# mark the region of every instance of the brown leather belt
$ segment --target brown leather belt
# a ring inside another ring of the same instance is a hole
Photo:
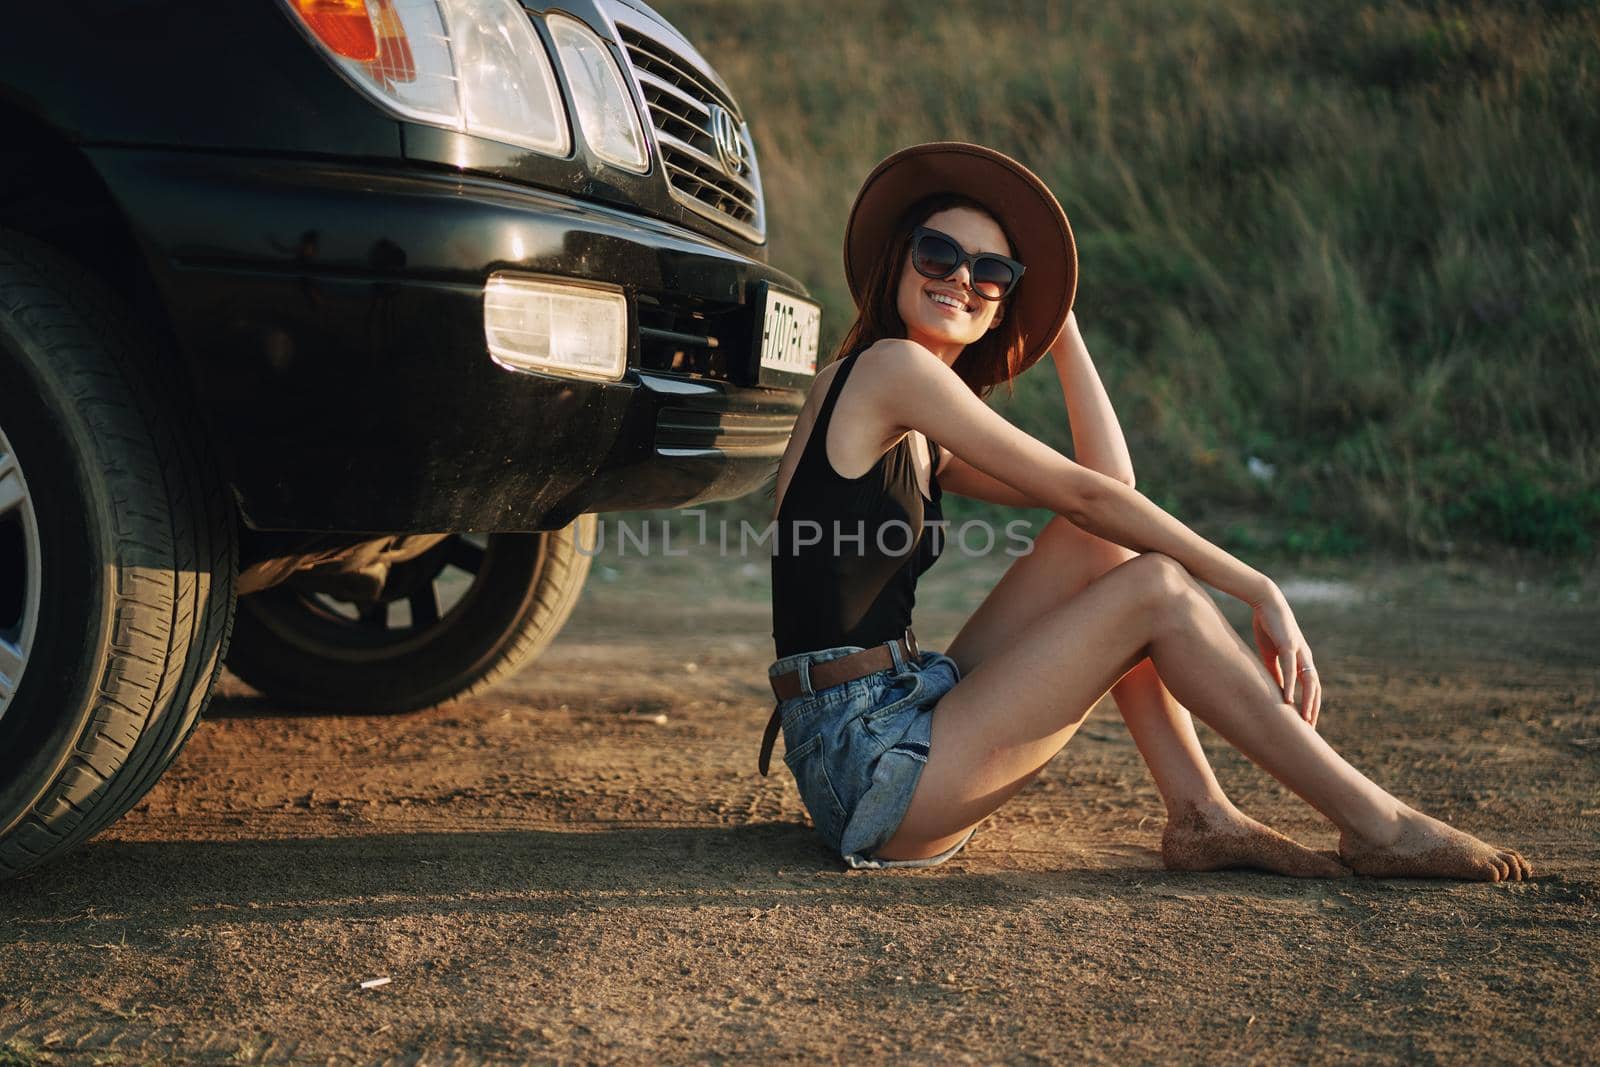
[[[900,647],[902,662],[913,663],[920,654],[912,628],[907,627],[904,636],[846,656],[810,665],[810,679],[813,692],[869,675],[896,666],[891,644]],[[768,677],[778,702],[773,709],[765,728],[758,764],[760,775],[768,775],[771,755],[780,726],[779,704],[804,692],[800,669]]]

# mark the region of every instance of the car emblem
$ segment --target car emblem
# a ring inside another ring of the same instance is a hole
[[[711,131],[716,145],[720,162],[727,175],[736,177],[742,174],[746,167],[746,146],[734,117],[725,109],[713,103],[710,108]]]

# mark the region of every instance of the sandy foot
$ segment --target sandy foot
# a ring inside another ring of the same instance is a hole
[[[1235,810],[1202,809],[1191,804],[1180,815],[1170,818],[1162,836],[1161,852],[1165,866],[1170,870],[1209,871],[1233,868],[1255,869],[1294,877],[1337,878],[1347,876],[1352,872],[1330,856],[1310,850],[1286,836]]]
[[[1408,809],[1392,840],[1380,842],[1366,839],[1350,831],[1341,833],[1339,855],[1357,873],[1377,877],[1446,878],[1489,881],[1524,880],[1532,876],[1532,865],[1516,851],[1493,846],[1433,818]]]

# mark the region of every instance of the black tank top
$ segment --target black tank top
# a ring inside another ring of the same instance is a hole
[[[776,521],[771,574],[774,640],[777,657],[843,645],[874,646],[901,636],[910,624],[917,578],[933,564],[942,550],[943,530],[925,523],[942,519],[941,490],[930,466],[931,500],[922,496],[912,459],[909,432],[860,478],[846,478],[836,473],[826,454],[826,436],[839,395],[859,353],[841,360],[788,484]],[[933,460],[939,453],[929,440]]]

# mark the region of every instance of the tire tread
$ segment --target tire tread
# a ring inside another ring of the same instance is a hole
[[[159,358],[153,342],[125,306],[101,281],[42,243],[0,230],[0,316],[12,316],[46,351],[50,369],[84,428],[106,490],[115,578],[108,586],[111,625],[105,665],[92,697],[93,708],[70,755],[18,824],[0,835],[0,877],[16,874],[84,841],[124,813],[154,785],[198,723],[219,672],[233,621],[236,536],[230,499],[198,433],[172,407],[191,393],[174,360]]]

